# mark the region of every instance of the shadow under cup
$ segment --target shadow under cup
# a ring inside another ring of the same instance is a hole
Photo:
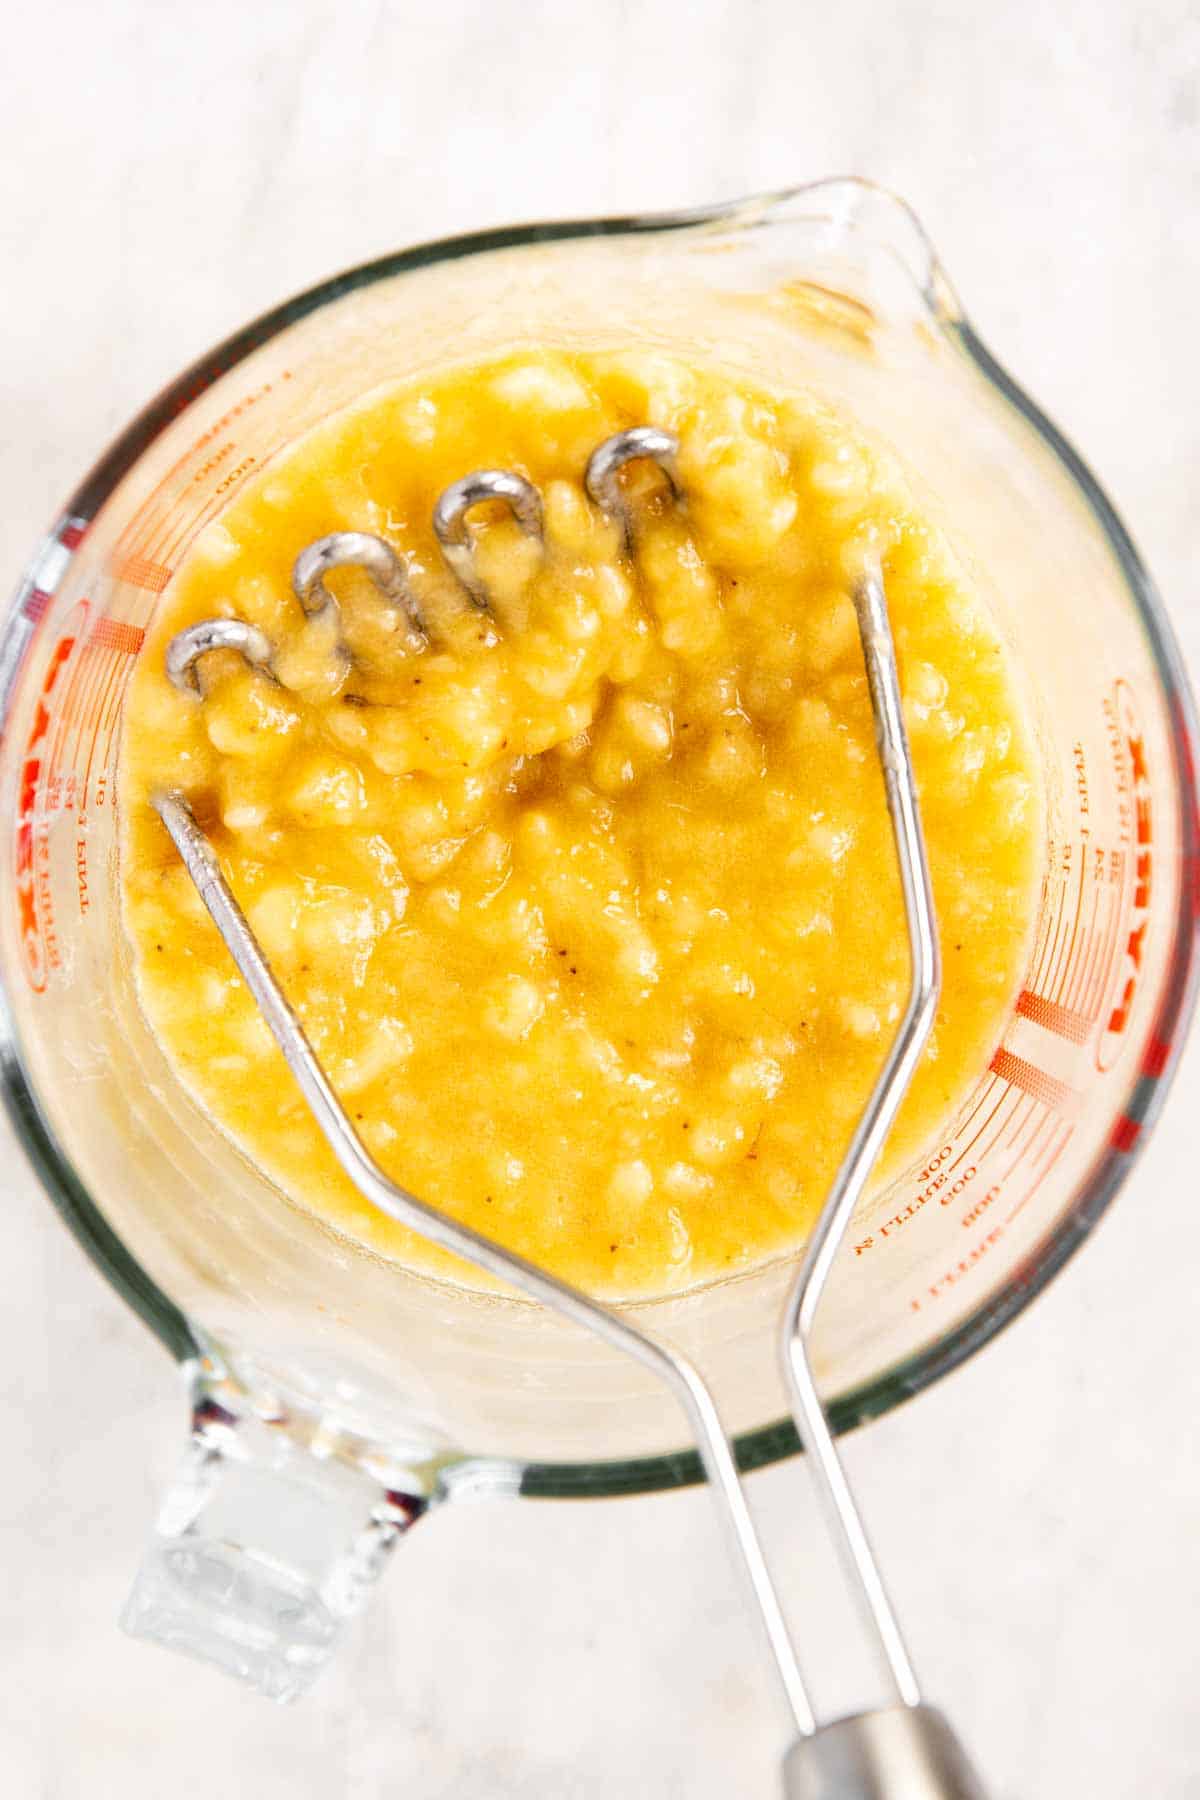
[[[1049,794],[1044,888],[1030,960],[990,1069],[913,1168],[863,1203],[822,1306],[817,1370],[840,1428],[881,1412],[969,1354],[1045,1283],[1099,1216],[1146,1136],[1187,1017],[1196,927],[1197,810],[1187,755],[1191,710],[1171,635],[1126,534],[1086,469],[974,338],[917,224],[901,205],[861,183],[836,182],[693,216],[528,228],[445,243],[392,257],[323,285],[248,328],[173,384],[108,452],[35,560],[9,615],[1,652],[5,689],[2,956],[9,1011],[4,1067],[8,1104],[47,1188],[96,1259],[179,1357],[209,1356],[260,1405],[301,1409],[400,1461],[461,1452],[533,1493],[640,1491],[697,1477],[674,1401],[646,1372],[530,1305],[421,1278],[369,1254],[283,1199],[184,1094],[140,1016],[119,918],[115,833],[122,697],[159,597],[198,530],[293,438],[379,384],[524,343],[595,347],[635,340],[715,360],[770,385],[815,388],[901,454],[921,504],[938,519],[989,601],[1027,679]],[[777,1321],[791,1265],[783,1262],[696,1292],[630,1309],[702,1366],[748,1467],[795,1449],[776,1358]]]

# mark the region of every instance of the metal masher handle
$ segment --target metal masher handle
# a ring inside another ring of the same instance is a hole
[[[643,1364],[672,1391],[689,1420],[706,1473],[728,1527],[735,1557],[745,1576],[795,1725],[802,1734],[814,1731],[815,1721],[782,1611],[742,1487],[733,1450],[708,1387],[691,1363],[576,1289],[421,1201],[386,1175],[361,1142],[220,869],[216,853],[182,795],[169,793],[156,795],[153,802],[201,898],[274,1037],[326,1141],[356,1189],[371,1205],[436,1245],[463,1258]]]
[[[800,1738],[784,1760],[783,1800],[987,1800],[986,1794],[945,1717],[934,1707],[898,1705],[838,1720],[820,1728],[814,1736]]]
[[[910,991],[904,1014],[811,1236],[784,1310],[781,1350],[795,1422],[897,1697],[897,1704],[837,1720],[799,1738],[784,1764],[785,1800],[985,1800],[983,1789],[943,1714],[922,1702],[916,1676],[865,1527],[854,1500],[816,1383],[809,1349],[820,1302],[845,1232],[913,1077],[934,1022],[941,983],[941,961],[930,877],[882,576],[877,565],[862,573],[853,595],[873,709],[878,750],[898,860],[910,953]]]
[[[878,749],[899,864],[910,952],[910,991],[904,1015],[807,1245],[783,1314],[782,1356],[797,1427],[846,1552],[848,1564],[899,1699],[911,1708],[920,1704],[920,1691],[894,1611],[852,1495],[815,1382],[810,1353],[813,1324],[841,1242],[913,1077],[934,1022],[941,983],[941,963],[931,884],[902,706],[897,665],[881,576],[877,567],[863,573],[853,593],[873,707]]]

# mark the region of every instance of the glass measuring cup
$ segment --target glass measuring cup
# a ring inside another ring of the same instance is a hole
[[[159,596],[199,527],[295,435],[382,380],[519,342],[690,344],[751,375],[816,387],[899,451],[923,500],[976,574],[1026,673],[1050,794],[1046,879],[1031,960],[991,1067],[937,1142],[862,1210],[821,1317],[819,1370],[843,1427],[883,1410],[968,1354],[1048,1279],[1095,1220],[1128,1167],[1155,1111],[1187,1007],[1195,942],[1196,814],[1188,754],[1190,711],[1171,638],[1125,533],[1082,465],[976,340],[911,214],[864,184],[840,181],[686,217],[528,228],[408,252],[323,285],[239,334],[173,385],[111,449],[33,562],[3,638],[6,891],[0,945],[9,1009],[5,1070],[8,1103],[50,1191],[98,1260],[188,1368],[196,1404],[193,1446],[133,1599],[135,1627],[224,1661],[275,1693],[292,1692],[322,1661],[386,1548],[430,1499],[481,1489],[557,1494],[642,1491],[695,1477],[671,1407],[650,1380],[525,1304],[428,1281],[379,1262],[286,1203],[185,1098],[139,1016],[117,917],[113,835],[122,694]],[[790,1268],[783,1264],[635,1310],[706,1368],[749,1467],[795,1448],[774,1363],[773,1332]]]

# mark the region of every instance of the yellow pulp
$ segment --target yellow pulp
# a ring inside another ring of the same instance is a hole
[[[946,980],[935,1035],[889,1145],[883,1175],[925,1149],[990,1058],[1020,969],[1040,870],[1043,797],[1029,725],[994,624],[888,462],[812,400],[755,390],[720,369],[632,351],[591,355],[526,352],[382,391],[308,435],[261,473],[201,536],[169,588],[131,689],[124,732],[122,886],[142,1005],[169,1058],[202,1106],[291,1198],[387,1257],[471,1279],[364,1203],[337,1169],[148,800],[165,785],[187,794],[360,1136],[387,1171],[421,1197],[595,1292],[659,1294],[733,1271],[800,1244],[825,1194],[905,1002],[909,968],[900,892],[850,588],[866,554],[880,558],[894,627],[943,941]],[[442,561],[429,520],[440,489],[478,467],[523,472],[545,498],[544,553],[494,504],[471,519],[496,625],[471,607]],[[380,533],[407,559],[432,637],[423,651],[362,572],[329,576],[341,612],[307,622],[289,586],[292,560],[313,539],[344,528]],[[679,432],[682,506],[646,464],[625,472],[632,544],[584,498],[582,475],[590,451],[613,431],[646,422]],[[177,693],[162,670],[168,640],[184,626],[219,613],[253,621],[272,639],[276,681],[220,651],[201,663],[202,702]]]

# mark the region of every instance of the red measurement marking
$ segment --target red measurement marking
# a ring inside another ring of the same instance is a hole
[[[875,1223],[872,1230],[854,1246],[856,1256],[861,1256],[888,1241],[934,1199],[944,1208],[952,1205],[963,1196],[979,1175],[986,1175],[987,1158],[1000,1147],[1005,1131],[1025,1102],[1025,1095],[1010,1086],[1002,1085],[1000,1096],[977,1132],[949,1162],[952,1146],[947,1145],[930,1159],[920,1178],[924,1184],[894,1216]],[[1014,1102],[1007,1118],[1002,1118],[990,1138],[956,1178],[954,1174],[974,1147],[985,1138],[992,1124],[1010,1100]],[[979,1202],[979,1216],[1001,1192],[998,1186]],[[960,1222],[969,1227],[976,1219],[967,1218]],[[985,1086],[989,1092],[995,1084],[993,1078]],[[1042,1112],[1042,1120],[1050,1119],[1054,1115]],[[1031,1102],[1031,1114],[1040,1110]]]
[[[113,688],[106,715],[101,728],[107,733],[102,764],[102,769],[111,768],[113,747],[120,720],[125,693],[133,673],[134,665],[132,661],[126,661],[119,666],[117,682]],[[110,795],[115,795],[115,773],[109,786]]]
[[[1016,1012],[1049,1032],[1075,1043],[1083,1043],[1089,1035],[1093,1021],[1083,1014],[1025,988],[1017,1000]]]
[[[1170,1042],[1155,1034],[1149,1041],[1143,1056],[1142,1070],[1145,1075],[1153,1079],[1160,1078],[1169,1063],[1172,1047]]]
[[[51,603],[52,595],[38,588],[33,588],[25,600],[22,607],[22,614],[32,623],[36,624],[44,617]]]
[[[114,694],[123,690],[124,685],[132,671],[132,665],[129,661],[118,658],[111,663],[109,675],[95,711],[95,725],[94,739],[107,728],[110,718]]]
[[[1057,1135],[1057,1123],[1042,1153],[1042,1159],[1037,1169],[1030,1193],[1035,1192],[1044,1181],[1074,1135],[1076,1127],[1073,1122],[1067,1121],[1060,1136]]]
[[[101,732],[114,687],[121,690],[131,667],[118,658],[111,661],[108,673],[93,712],[93,723],[87,760],[83,775],[78,822],[81,828],[86,824],[92,772],[96,757]],[[102,770],[107,767],[111,745],[111,739],[107,744],[101,764]]]
[[[1059,896],[1053,952],[1038,982],[1040,989],[1049,989],[1057,975],[1062,952],[1065,948],[1069,932],[1068,894],[1070,878],[1070,867],[1063,873],[1061,891]]]
[[[1126,922],[1127,902],[1129,895],[1125,869],[1123,868],[1120,888],[1115,897],[1111,913],[1109,933],[1106,941],[1103,965],[1099,971],[1094,994],[1092,998],[1092,1007],[1098,1016],[1102,1013],[1104,997],[1110,990],[1115,977],[1116,963]],[[1127,860],[1122,852],[1123,864]]]
[[[1001,1046],[992,1059],[991,1070],[1002,1079],[1019,1088],[1053,1110],[1063,1110],[1075,1104],[1079,1096],[1067,1084]]]
[[[72,655],[88,614],[88,603],[82,600],[73,610],[64,633],[50,656],[27,740],[19,780],[14,849],[15,887],[22,958],[28,983],[35,992],[45,991],[49,970],[57,966],[62,957],[54,927],[49,871],[48,831],[43,806],[47,769],[45,754],[51,723],[51,695]]]
[[[95,717],[95,698],[98,684],[103,678],[104,670],[111,659],[108,653],[96,650],[90,643],[85,643],[80,653],[77,665],[78,688],[74,683],[68,693],[66,705],[69,726],[75,733],[74,744],[69,746],[69,731],[64,736],[64,742],[58,765],[74,773],[78,766],[79,754],[88,720]],[[72,796],[82,804],[83,796]]]
[[[1096,969],[1102,967],[1108,942],[1108,926],[1112,920],[1112,889],[1096,886],[1096,899],[1092,905],[1092,922],[1088,928],[1090,951],[1079,972],[1079,992],[1071,999],[1076,1012],[1087,1013],[1089,1019],[1096,1017],[1092,1005],[1092,995],[1096,986]],[[1099,927],[1099,913],[1106,894],[1109,904],[1103,932]]]
[[[71,519],[63,524],[58,533],[58,540],[61,545],[72,552],[77,549],[82,542],[87,532],[89,521],[78,519]]]
[[[114,578],[152,593],[161,593],[169,583],[173,572],[170,566],[135,553],[116,557],[113,562],[112,571]]]
[[[144,631],[126,622],[102,616],[94,622],[76,666],[63,710],[64,730],[55,750],[54,767],[77,770],[87,748],[87,766],[81,791],[70,796],[71,803],[78,803],[82,819],[87,800],[86,788],[95,756],[97,739],[113,676],[120,667],[132,667],[132,661],[144,640]]]
[[[1092,900],[1089,921],[1081,941],[1080,952],[1074,972],[1061,1002],[1070,1009],[1079,1011],[1081,997],[1087,988],[1099,940],[1099,934],[1096,928],[1102,894],[1102,890],[1097,881],[1094,861],[1091,874]]]
[[[1118,680],[1113,689],[1113,702],[1128,754],[1131,773],[1134,849],[1134,862],[1132,908],[1118,975],[1118,987],[1095,1053],[1096,1066],[1102,1073],[1113,1066],[1122,1048],[1141,981],[1151,899],[1155,876],[1153,810],[1145,743],[1133,694],[1127,683]]]
[[[1045,962],[1051,948],[1051,939],[1054,934],[1054,925],[1059,914],[1050,917],[1047,913],[1038,945],[1038,954],[1033,972],[1033,981],[1039,981]],[[1049,877],[1047,877],[1047,887],[1049,887]],[[1049,896],[1047,896],[1047,905],[1049,905]]]
[[[198,513],[194,516],[188,515],[177,521],[175,530],[168,537],[160,553],[175,563],[198,534],[221,510],[229,501],[233,493],[259,465],[258,457],[248,452],[224,475]]]
[[[1052,1140],[1061,1122],[1058,1115],[1044,1111],[1037,1127],[1027,1141],[1022,1151],[1014,1157],[1009,1173],[1009,1179],[1015,1178],[1019,1169],[1023,1166],[1036,1166],[1037,1157],[1045,1147],[1046,1142]]]
[[[976,1094],[971,1110],[962,1121],[957,1130],[957,1136],[961,1136],[970,1126],[978,1115],[990,1094],[994,1083],[994,1074],[989,1070]]]
[[[1110,1145],[1115,1151],[1128,1153],[1135,1147],[1142,1130],[1141,1122],[1123,1114],[1117,1121],[1110,1136]]]
[[[203,447],[212,435],[219,433],[220,424],[219,420],[217,425],[187,448],[159,480],[118,542],[118,555],[145,555],[157,535],[162,524],[170,518],[170,508],[163,503],[166,490],[191,457]]]
[[[1066,954],[1050,985],[1053,999],[1061,1001],[1072,969],[1083,909],[1086,886],[1086,840],[1080,847],[1079,890],[1069,938],[1066,945]]]
[[[1031,1120],[1040,1115],[1037,1103],[1030,1097],[1018,1092],[1018,1102],[1008,1122],[1010,1133],[1007,1139],[1003,1142],[1002,1147],[1009,1150],[1015,1147],[1025,1129]]]
[[[950,1171],[955,1170],[985,1134],[996,1116],[1010,1096],[1012,1089],[1002,1086],[999,1099],[984,1120],[978,1130],[965,1144],[949,1166]],[[976,1160],[981,1162],[986,1152],[980,1152]]]
[[[81,684],[81,677],[87,673],[87,659],[82,648],[80,654],[73,659],[65,690],[57,707],[53,735],[46,761],[46,778],[43,784],[41,802],[44,810],[55,810],[61,802],[60,772],[64,766],[64,750],[69,732],[76,719],[76,697]],[[82,642],[89,603],[81,602],[85,610],[74,636]]]
[[[105,735],[105,748],[101,764],[105,768],[111,766],[113,749],[125,692],[133,671],[133,663],[123,663],[118,670],[119,678],[112,690],[99,728]]]
[[[101,616],[94,625],[88,639],[89,646],[95,646],[134,656],[140,651],[146,635],[144,629],[121,620]]]
[[[118,551],[126,554],[137,553],[145,556],[165,527],[169,537],[177,502],[166,501],[166,493],[189,462],[215,442],[235,419],[255,406],[274,389],[275,384],[272,380],[234,404],[189,445],[156,483],[119,542]],[[206,390],[208,380],[185,393],[179,404],[180,410]],[[281,383],[292,379],[291,370],[282,370],[276,379]],[[214,381],[225,371],[217,369],[209,379]]]
[[[1020,1163],[1030,1160],[1033,1155],[1036,1144],[1046,1131],[1056,1129],[1057,1115],[1051,1111],[1039,1108],[1035,1101],[1036,1127],[1028,1137],[1020,1153],[1014,1160],[1013,1166],[1014,1170]]]
[[[1052,1137],[1048,1151],[1025,1193],[1010,1211],[1003,1223],[1003,1229],[1007,1229],[1043,1185],[1073,1136],[1075,1128],[1073,1124],[1067,1124],[1061,1135],[1056,1138]]]
[[[64,749],[60,759],[59,767],[73,767],[82,732],[94,714],[94,698],[97,687],[110,661],[111,653],[95,647],[86,641],[81,647],[64,707],[68,729],[64,735]],[[66,741],[72,728],[76,735],[75,745],[69,753],[65,747]]]
[[[997,1225],[976,1242],[954,1266],[929,1285],[926,1296],[921,1299],[913,1299],[910,1303],[912,1310],[919,1311],[931,1301],[941,1299],[949,1289],[970,1273],[1000,1240],[1004,1230],[1003,1225]]]
[[[223,480],[214,493],[196,512],[185,512],[182,517],[175,515],[164,538],[161,554],[176,563],[198,534],[228,500],[234,487],[256,464],[256,459],[252,456],[241,460],[232,471],[228,484]]]
[[[981,1163],[994,1153],[998,1153],[1003,1147],[1005,1133],[1012,1124],[1025,1101],[1028,1097],[1019,1090],[1015,1090],[1012,1095],[1013,1105],[1006,1115],[1001,1113],[997,1127],[993,1135],[980,1152],[977,1160]]]

